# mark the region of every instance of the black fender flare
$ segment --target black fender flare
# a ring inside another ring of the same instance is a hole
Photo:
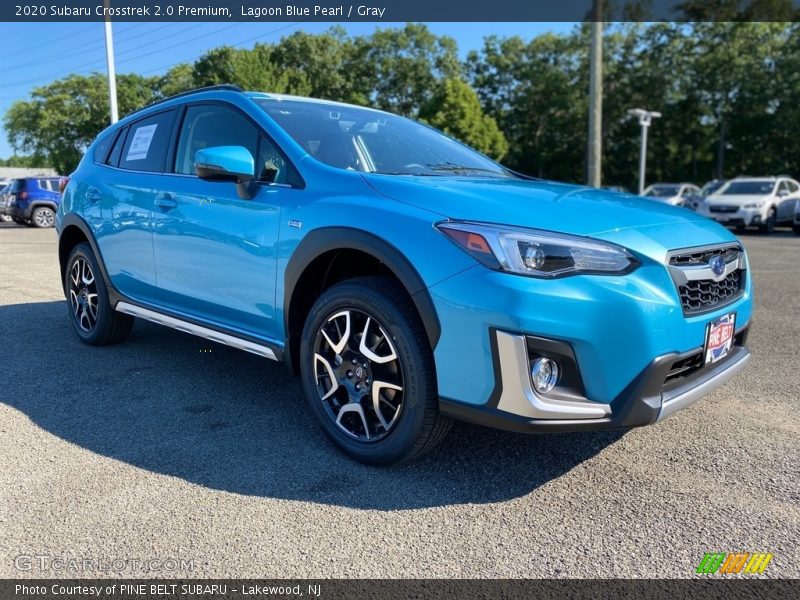
[[[363,230],[347,227],[322,227],[309,232],[301,241],[293,253],[287,265],[284,275],[284,330],[288,341],[291,336],[290,325],[290,309],[296,285],[307,267],[317,258],[327,252],[337,250],[356,250],[372,255],[389,269],[403,285],[411,298],[420,316],[432,349],[436,348],[441,332],[439,320],[427,286],[418,272],[407,258],[394,246],[380,237]]]
[[[109,295],[109,301],[113,307],[123,298],[112,284],[107,272],[105,264],[94,235],[88,224],[80,217],[72,212],[62,217],[60,226],[58,231],[59,239],[58,251],[60,267],[62,290],[65,284],[64,277],[64,273],[66,266],[65,262],[68,256],[63,256],[61,246],[63,233],[69,228],[72,227],[79,229],[88,242],[93,252],[100,269],[105,285]]]

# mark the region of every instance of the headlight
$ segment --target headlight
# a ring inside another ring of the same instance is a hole
[[[435,226],[452,241],[489,268],[535,277],[549,278],[577,274],[622,274],[630,272],[639,265],[639,261],[623,248],[613,244],[588,238],[526,228],[477,223],[448,221],[440,223]]]
[[[752,208],[758,209],[762,208],[765,204],[765,200],[761,200],[761,201],[745,203],[743,207],[747,209],[754,209]]]

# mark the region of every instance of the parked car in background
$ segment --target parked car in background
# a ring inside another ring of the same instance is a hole
[[[713,180],[706,182],[701,189],[699,194],[701,198],[705,198],[720,189],[728,180],[722,179],[713,179]]]
[[[627,194],[631,192],[625,187],[623,186],[611,185],[606,186],[602,186],[601,189],[617,193],[623,193]]]
[[[70,177],[57,212],[60,271],[69,322],[82,342],[98,347],[123,341],[138,317],[285,363],[300,375],[309,410],[332,441],[350,456],[371,464],[395,463],[423,454],[444,436],[452,418],[527,432],[630,428],[658,422],[716,389],[744,367],[750,356],[745,344],[752,313],[751,278],[745,249],[730,231],[692,212],[637,197],[521,176],[431,128],[393,114],[357,106],[218,86],[169,98],[127,116],[101,133]]]
[[[694,208],[700,193],[700,188],[691,183],[657,183],[649,186],[643,191],[643,196],[647,198],[675,206],[681,206],[690,208]]]
[[[738,177],[729,181],[719,189],[706,198],[702,205],[702,213],[722,224],[735,227],[739,232],[751,226],[758,227],[763,233],[771,233],[777,224],[793,222],[796,202],[800,197],[800,183],[786,175],[774,177]]]
[[[9,215],[14,222],[42,228],[55,226],[55,216],[60,198],[59,178],[55,177],[38,178],[33,177],[13,180],[8,191],[9,197],[5,206],[0,206],[4,214]]]
[[[795,234],[800,235],[800,199],[795,204],[793,223],[793,230]]]
[[[4,209],[10,201],[10,194],[9,192],[11,184],[10,180],[0,180],[0,222],[9,222],[12,220],[10,214],[5,214]]]

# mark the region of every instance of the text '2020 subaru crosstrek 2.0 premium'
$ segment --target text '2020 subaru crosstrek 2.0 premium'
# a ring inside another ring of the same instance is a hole
[[[60,264],[70,317],[78,336],[91,345],[121,342],[137,316],[287,363],[300,377],[309,406],[330,438],[349,455],[370,464],[391,464],[423,453],[444,435],[452,418],[521,431],[539,432],[634,427],[657,422],[708,393],[742,369],[750,356],[744,345],[752,309],[747,257],[739,241],[723,227],[691,212],[636,197],[526,178],[514,173],[435,130],[391,114],[343,104],[260,93],[245,93],[229,85],[176,96],[141,110],[105,130],[92,145],[68,183],[57,216]]]

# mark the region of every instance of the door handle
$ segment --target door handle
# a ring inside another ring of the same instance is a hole
[[[177,207],[177,203],[175,199],[173,194],[167,193],[161,193],[156,196],[155,203],[156,207],[160,208],[163,210],[170,210]]]
[[[102,196],[100,190],[95,187],[89,187],[86,192],[85,196],[88,200],[92,202],[96,202],[100,200]]]

